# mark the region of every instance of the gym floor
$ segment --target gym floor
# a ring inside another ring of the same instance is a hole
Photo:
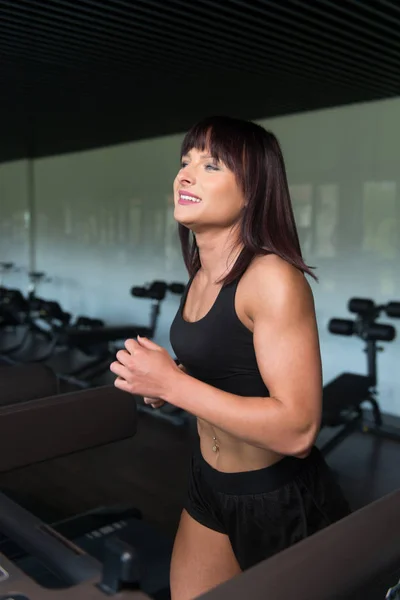
[[[0,475],[0,487],[11,497],[48,522],[64,518],[102,505],[107,506],[123,503],[133,505],[141,510],[145,519],[171,535],[175,533],[185,492],[187,468],[194,436],[191,428],[179,429],[150,415],[140,414],[137,435],[130,439],[28,467]],[[347,438],[328,455],[328,463],[333,469],[354,510],[400,487],[400,443],[356,432]]]

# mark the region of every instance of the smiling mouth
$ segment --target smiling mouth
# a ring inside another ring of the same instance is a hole
[[[182,205],[190,205],[197,204],[201,202],[201,199],[195,196],[180,193],[178,203]]]

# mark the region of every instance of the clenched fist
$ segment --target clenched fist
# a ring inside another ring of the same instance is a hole
[[[166,397],[176,382],[177,375],[181,374],[182,372],[167,351],[150,340],[138,336],[137,341],[129,338],[125,343],[125,350],[120,350],[116,356],[117,360],[110,365],[110,370],[117,375],[114,385],[118,388],[129,393],[142,396],[146,398],[153,399],[153,403],[164,401]]]

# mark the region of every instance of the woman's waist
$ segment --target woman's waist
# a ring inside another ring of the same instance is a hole
[[[238,456],[231,450],[223,450],[217,455],[205,445],[207,441],[204,436],[200,438],[200,443],[193,456],[194,468],[198,469],[204,482],[213,490],[224,494],[243,495],[263,494],[272,492],[296,480],[299,474],[305,470],[314,468],[323,460],[318,450],[315,446],[305,459],[289,456],[279,456],[274,453],[274,460],[271,455],[264,454],[264,462],[261,454],[258,458]]]
[[[258,447],[233,436],[222,430],[214,427],[205,421],[198,419],[197,424],[199,439],[198,450],[209,465],[221,472],[231,473],[257,470],[271,466],[281,460],[283,456],[269,449]]]

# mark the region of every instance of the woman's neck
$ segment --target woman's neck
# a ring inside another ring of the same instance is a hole
[[[207,282],[211,284],[215,283],[227,274],[232,268],[243,247],[241,243],[234,243],[234,238],[231,231],[224,231],[217,233],[205,233],[196,235],[196,242],[198,246],[202,273]]]

